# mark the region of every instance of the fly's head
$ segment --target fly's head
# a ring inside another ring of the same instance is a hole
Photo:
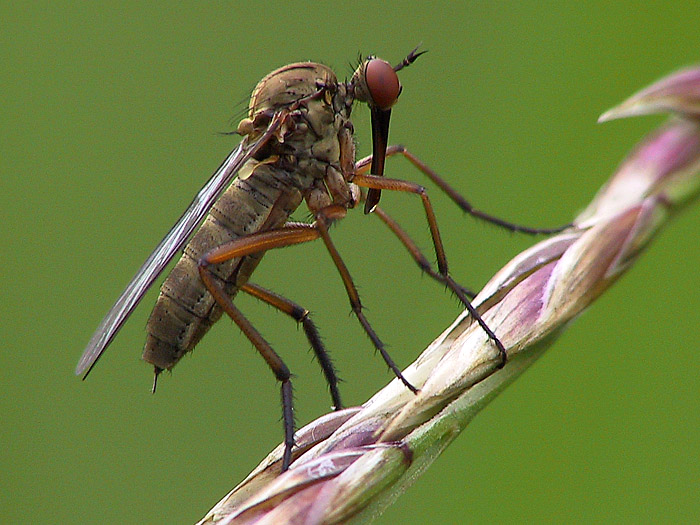
[[[388,62],[373,56],[369,56],[359,66],[354,73],[350,82],[350,86],[356,100],[367,103],[370,108],[386,111],[390,109],[397,101],[402,89],[397,73]]]
[[[379,176],[383,176],[387,145],[391,108],[397,101],[402,89],[397,72],[414,62],[424,52],[418,52],[416,48],[396,66],[392,66],[387,62],[371,55],[359,65],[348,85],[348,91],[352,92],[354,99],[367,103],[371,113],[373,152],[370,173]],[[380,190],[371,189],[368,193],[365,205],[365,213],[371,213],[379,202]]]

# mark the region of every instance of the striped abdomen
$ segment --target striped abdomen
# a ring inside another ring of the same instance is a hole
[[[282,226],[301,201],[301,194],[292,183],[292,176],[286,171],[260,163],[253,170],[239,175],[212,208],[207,217],[185,248],[183,254],[162,285],[158,299],[147,324],[147,339],[142,358],[160,369],[171,369],[186,352],[191,351],[208,330],[222,315],[222,310],[202,283],[198,270],[198,260],[212,249],[240,237],[256,232],[270,230]],[[222,283],[230,296],[234,297],[240,287],[246,283],[262,257],[263,253],[235,259],[210,267],[215,279]]]

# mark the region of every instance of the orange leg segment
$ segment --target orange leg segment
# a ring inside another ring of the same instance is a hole
[[[453,188],[431,168],[406,148],[402,145],[392,145],[387,148],[386,157],[399,155],[405,158],[432,181],[442,190],[465,212],[477,218],[496,225],[510,231],[531,234],[550,234],[562,231],[572,226],[570,223],[562,226],[551,228],[535,228],[519,225],[499,218],[474,208],[462,195]],[[356,172],[362,174],[369,172],[372,157],[370,156],[359,160],[356,164]]]
[[[400,370],[390,357],[383,344],[372,328],[363,313],[359,295],[348,270],[333,243],[328,232],[329,225],[335,220],[343,218],[347,209],[338,205],[332,205],[318,211],[314,224],[288,223],[279,229],[251,234],[224,244],[210,251],[198,261],[199,273],[202,281],[217,303],[238,326],[265,360],[277,379],[282,383],[281,390],[285,439],[285,448],[282,466],[283,471],[287,470],[291,462],[294,439],[293,403],[290,371],[279,356],[270,345],[233,303],[220,282],[214,278],[208,266],[240,257],[322,238],[343,281],[354,313],[365,331],[389,367],[402,382],[413,392],[418,392],[403,376]],[[275,305],[279,305],[284,312],[291,302],[279,301],[271,295],[263,293],[254,285],[246,285],[241,289]]]
[[[507,360],[507,353],[505,348],[493,331],[491,330],[471,303],[463,288],[454,281],[448,272],[448,266],[435,215],[425,188],[415,183],[372,175],[357,173],[352,181],[359,186],[380,190],[399,191],[413,193],[419,195],[423,203],[437,258],[439,275],[436,279],[446,284],[457,296],[468,310],[471,316],[480,326],[496,346],[501,357],[500,367],[504,366]],[[407,240],[411,240],[403,230],[395,229],[387,221],[387,224],[408,248]],[[414,258],[421,264],[418,256],[409,248]],[[424,259],[422,255],[416,248],[416,252]],[[403,236],[397,232],[402,231]],[[389,217],[384,212],[383,216]]]

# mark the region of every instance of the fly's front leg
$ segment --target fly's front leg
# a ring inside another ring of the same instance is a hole
[[[420,249],[413,239],[403,230],[399,224],[380,207],[376,206],[373,212],[395,234],[412,256],[422,271],[440,283],[447,285],[447,283],[444,275],[435,271],[427,258]],[[469,298],[474,298],[476,294],[472,291],[458,284],[462,292]]]
[[[359,186],[379,190],[398,191],[412,193],[420,196],[426,215],[437,259],[440,281],[445,283],[459,298],[472,316],[497,347],[501,358],[501,367],[505,365],[507,358],[507,351],[499,339],[483,320],[481,316],[472,305],[463,288],[454,281],[448,272],[448,265],[433,208],[425,188],[417,184],[401,180],[385,178],[379,176],[357,173],[352,182]]]
[[[386,157],[400,155],[404,157],[439,187],[465,212],[477,218],[496,225],[510,231],[531,234],[550,234],[562,231],[572,226],[571,223],[561,226],[553,228],[535,228],[519,225],[499,218],[474,208],[462,195],[453,188],[431,168],[411,152],[401,145],[392,145],[387,148]],[[362,174],[368,172],[370,168],[372,156],[360,160],[356,164],[356,172]]]
[[[252,283],[247,283],[240,287],[242,291],[272,306],[291,317],[296,321],[301,324],[309,342],[320,364],[329,387],[333,403],[333,410],[339,410],[343,408],[338,387],[338,378],[330,356],[324,346],[315,325],[310,317],[310,312],[296,303],[278,294]]]

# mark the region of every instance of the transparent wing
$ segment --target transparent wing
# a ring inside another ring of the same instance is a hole
[[[273,125],[254,144],[246,144],[245,140],[235,148],[196,196],[193,201],[178,221],[143,264],[101,323],[89,342],[75,370],[76,376],[85,372],[86,377],[144,295],[173,257],[184,245],[194,230],[221,194],[233,180],[241,167],[270,137]]]

